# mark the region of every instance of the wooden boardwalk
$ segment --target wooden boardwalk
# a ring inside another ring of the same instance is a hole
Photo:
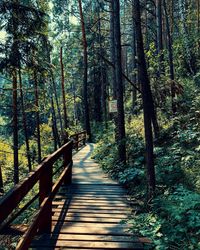
[[[122,220],[126,219],[130,213],[131,209],[128,204],[125,190],[120,187],[117,183],[110,179],[103,172],[99,166],[90,158],[94,148],[94,144],[89,144],[73,157],[73,183],[68,187],[62,187],[56,196],[53,202],[53,224],[51,234],[42,235],[32,242],[32,249],[97,249],[143,249],[143,245],[139,238],[131,236],[128,230],[128,225],[123,224]]]

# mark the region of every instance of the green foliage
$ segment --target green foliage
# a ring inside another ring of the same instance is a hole
[[[132,224],[131,231],[137,234],[148,237],[153,241],[156,249],[164,250],[169,249],[200,249],[200,218],[199,214],[200,206],[200,170],[200,158],[199,153],[200,149],[199,114],[199,92],[195,89],[193,81],[188,79],[181,82],[188,88],[178,99],[180,113],[174,118],[167,119],[169,114],[163,115],[160,118],[163,128],[160,134],[160,138],[156,141],[156,145],[154,149],[157,187],[156,196],[149,204],[145,203],[146,183],[145,175],[144,142],[143,138],[144,134],[141,116],[136,116],[126,121],[127,137],[127,157],[128,161],[126,166],[119,165],[116,160],[117,152],[112,133],[112,128],[104,132],[98,145],[94,156],[102,165],[104,170],[108,172],[112,177],[118,179],[119,182],[129,189],[129,193],[138,198],[143,200],[142,205],[137,213],[133,214],[131,219],[127,223]],[[187,98],[186,102],[183,98]]]
[[[142,235],[151,238],[156,247],[155,248],[161,250],[172,249],[199,249],[200,247],[199,238],[200,240],[200,195],[189,190],[185,188],[181,185],[174,187],[174,192],[167,191],[163,194],[154,199],[151,212],[142,213],[134,216],[129,222],[132,226],[132,229],[135,233],[139,231]]]

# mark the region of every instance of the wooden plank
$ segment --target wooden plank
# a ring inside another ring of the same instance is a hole
[[[105,210],[121,210],[123,212],[129,210],[129,208],[124,206],[115,206],[103,205],[105,206],[101,205],[102,206],[98,205],[87,205],[89,206],[85,205],[73,204],[69,204],[69,208],[73,208],[86,209],[90,210],[91,209],[102,210],[100,209]]]
[[[72,212],[71,213],[77,212],[78,214],[78,212],[82,214],[83,213],[88,213],[88,212],[92,214],[92,213],[96,214],[130,214],[130,209],[126,210],[123,210],[123,213],[122,212],[121,210],[114,210],[98,209],[100,210],[94,209],[89,209],[91,210],[85,209],[81,209],[81,210],[78,208],[69,208],[68,211],[68,213]]]
[[[106,228],[105,226],[103,227],[102,225],[98,227],[93,227],[85,225],[87,223],[82,223],[82,226],[78,226],[72,225],[74,226],[68,226],[69,223],[62,225],[62,223],[61,222],[61,226],[59,229],[59,224],[54,222],[53,221],[52,233],[62,233],[77,234],[77,235],[81,234],[85,234],[92,235],[90,234],[97,235],[106,235],[106,234],[111,236],[114,235],[125,236],[130,235],[132,234],[126,231],[128,230],[122,227],[121,228],[114,226],[116,227],[110,226],[112,227],[107,226]]]
[[[90,184],[89,184],[87,188],[82,187],[84,188],[79,187],[81,188],[71,188],[72,193],[74,191],[83,191],[87,192],[94,191],[99,191],[99,192],[103,191],[111,193],[119,193],[126,194],[126,191],[121,189],[122,188],[116,189],[117,188],[111,189],[113,188],[105,188],[101,187],[97,188],[92,186],[94,185]]]
[[[67,204],[77,203],[76,200],[69,200],[61,199],[57,199],[53,201],[53,205],[56,206],[57,204],[57,206],[66,204],[69,205]],[[94,202],[88,202],[88,204],[86,200],[87,205],[91,205],[91,206],[95,204]],[[128,204],[124,203],[121,203],[122,206],[126,205],[125,206],[129,207]],[[105,203],[104,201],[104,203],[100,201],[99,204],[100,205],[104,205]],[[83,201],[83,203],[81,202],[80,204],[79,202],[80,206],[85,205]],[[110,204],[114,206],[116,206],[116,204],[114,204],[111,202]],[[97,202],[100,200],[96,199],[96,203]]]
[[[93,228],[96,227],[94,228],[99,228],[99,230],[104,227],[105,228],[112,228],[110,229],[114,228],[119,230],[124,229],[129,229],[131,226],[128,224],[121,224],[117,223],[119,224],[113,223],[94,223],[96,224],[88,222],[82,223],[76,222],[72,223],[74,222],[67,222],[62,224],[64,228],[65,227],[71,228],[74,227],[83,227],[87,229]],[[57,223],[52,223],[55,224]]]
[[[141,243],[125,242],[106,242],[108,241],[101,242],[83,241],[79,241],[61,240],[46,240],[48,241],[43,241],[35,242],[35,245],[46,247],[47,246],[61,247],[80,248],[80,247],[85,248],[90,248],[97,249],[95,248],[106,249],[132,249],[136,247],[141,247],[143,250],[143,246]]]
[[[128,203],[127,202],[112,200],[101,200],[97,199],[91,200],[81,199],[73,198],[71,201],[71,203],[87,204],[97,204],[97,203],[101,205],[106,204],[115,205],[119,205],[128,206]]]
[[[102,195],[97,195],[87,194],[83,195],[79,194],[73,194],[65,193],[59,192],[58,196],[59,195],[64,196],[66,200],[67,199],[72,197],[76,198],[87,199],[93,199],[93,197],[95,198],[108,200],[112,199],[121,200],[126,200],[129,198],[125,195],[123,195],[121,196],[112,194],[106,195],[100,194]]]
[[[116,242],[133,242],[135,243],[140,242],[140,238],[136,237],[132,238],[129,236],[119,236],[101,235],[95,235],[77,234],[79,235],[73,234],[55,234],[51,235],[45,235],[39,238],[39,241],[52,239],[65,240],[90,241],[99,241]]]
[[[95,201],[97,202],[92,203],[86,202],[88,201],[84,202],[80,202],[75,200],[72,200],[69,204],[69,206],[79,206],[80,208],[83,207],[87,206],[88,207],[105,207],[120,208],[126,208],[130,207],[126,204],[120,203],[115,203],[117,204],[107,202],[107,203],[98,202],[98,200]]]
[[[114,187],[118,188],[119,187],[124,188],[118,183],[114,183],[116,184],[104,184],[103,186],[110,187]],[[73,182],[72,187],[80,187],[89,186],[86,184],[78,183],[74,183]],[[97,187],[101,187],[102,185],[103,184],[93,184],[93,186]],[[99,167],[99,165],[100,164],[96,163],[97,167]],[[61,186],[64,188],[65,188],[65,186]],[[79,161],[80,163],[80,158]],[[85,162],[87,162],[86,160]],[[91,162],[90,160],[89,162]]]
[[[120,186],[115,184],[116,185],[109,185],[109,183],[97,183],[99,184],[91,183],[79,183],[75,182],[77,183],[72,183],[72,186],[70,188],[74,190],[77,189],[83,189],[87,190],[88,189],[92,186],[95,189],[101,189],[116,190],[120,190],[124,192],[126,192],[126,190]],[[88,172],[88,174],[90,174],[89,172],[91,171],[93,175],[96,168],[100,168],[99,167],[98,165],[90,167],[88,166],[86,167]],[[98,171],[95,175],[99,177],[99,179],[100,181],[103,176],[104,178],[104,175],[99,175],[99,173]],[[61,190],[66,191],[67,189],[67,187],[62,185]],[[78,173],[74,173],[75,176]],[[85,163],[83,164],[87,164],[89,163]],[[79,167],[81,166],[76,166]],[[79,163],[78,165],[80,165]]]
[[[86,185],[74,186],[72,185],[71,189],[74,190],[87,190],[87,191],[91,189],[92,186],[93,190],[103,190],[112,192],[113,191],[119,191],[125,193],[127,192],[119,186],[114,187],[112,186],[108,186],[104,184],[102,184],[98,186],[91,184],[86,184],[88,185],[84,184]]]
[[[102,188],[104,187],[100,188],[94,188],[93,185],[88,185],[88,188],[75,188],[73,189],[72,187],[71,191],[74,192],[72,191],[77,191],[92,192],[101,192],[102,194],[102,191],[105,191],[105,193],[119,193],[126,194],[126,192],[120,188],[118,189],[114,188],[116,189]]]
[[[127,215],[126,214],[106,213],[99,213],[99,214],[95,212],[88,213],[88,211],[84,212],[82,212],[80,213],[79,209],[76,213],[76,211],[74,212],[67,212],[67,216],[72,217],[72,216],[75,217],[82,217],[99,218],[118,218],[123,219],[127,218]],[[60,214],[62,210],[60,209],[53,209],[54,216],[56,214]]]
[[[60,249],[64,250],[62,249],[67,250],[75,250],[75,249],[75,248],[71,248],[69,247],[65,247],[59,248],[61,247],[55,247],[45,246],[45,249],[42,247],[33,247],[29,250],[54,250]],[[139,250],[144,249],[143,247],[139,246],[138,247],[135,243],[135,247],[131,248],[127,248],[127,249],[124,248],[123,250],[131,250],[129,249],[135,250]],[[91,250],[95,248],[93,248],[76,248],[79,250]],[[96,248],[94,249],[97,250],[102,250],[102,248]]]
[[[125,200],[123,199],[127,199],[127,196],[123,195],[124,196],[120,195],[122,196],[111,194],[107,195],[99,194],[98,195],[92,194],[80,194],[76,193],[78,194],[71,194],[65,197],[65,199],[70,198],[73,196],[74,197],[80,197],[89,199],[93,198],[91,199],[95,198],[102,199],[120,199],[118,200],[122,199]]]
[[[96,223],[96,222],[100,223],[98,222],[111,223],[119,223],[123,220],[122,219],[116,218],[96,218],[92,217],[94,218],[86,217],[78,217],[68,216],[63,219],[64,218],[59,218],[59,216],[58,215],[54,215],[52,218],[52,221],[61,221],[59,220],[66,222],[91,222]]]
[[[97,203],[102,204],[112,204],[116,205],[114,204],[120,205],[118,204],[125,205],[127,206],[128,204],[128,202],[121,200],[111,200],[107,199],[106,201],[104,198],[104,200],[96,198],[92,199],[84,199],[73,197],[71,200],[71,202],[76,202],[80,204],[84,203],[84,204],[88,203],[91,204],[99,202]],[[65,197],[63,196],[56,196],[55,199],[61,199],[59,198],[63,199]]]
[[[110,193],[112,192],[107,193],[102,192],[98,191],[100,192],[93,191],[89,192],[81,191],[76,190],[78,191],[74,191],[69,194],[72,196],[68,196],[68,198],[76,196],[87,197],[96,197],[109,199],[109,197],[112,198],[112,197],[114,198],[118,198],[123,199],[121,198],[125,198],[127,197],[123,194],[117,193]],[[66,199],[66,196],[65,197]]]

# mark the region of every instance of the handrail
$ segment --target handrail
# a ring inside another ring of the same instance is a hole
[[[84,145],[85,145],[87,137],[87,135],[86,131],[84,131],[74,134],[71,135],[70,138],[71,139],[73,140],[73,144],[75,149],[76,149],[77,152],[79,148],[81,141],[83,144]]]
[[[0,201],[0,224],[5,220],[12,211],[16,208],[19,203],[26,195],[36,183],[40,180],[40,204],[44,198],[44,194],[49,192],[45,189],[50,189],[51,185],[47,188],[48,181],[50,185],[52,175],[50,175],[52,166],[55,162],[62,154],[69,153],[72,147],[72,142],[69,142],[63,146],[51,155],[46,158],[38,167],[35,171],[30,173],[26,179],[21,183],[18,184],[7,193]],[[42,183],[42,179],[44,179],[44,183]]]
[[[35,184],[39,182],[39,199],[40,207],[34,220],[24,235],[21,239],[16,249],[19,250],[24,250],[28,249],[32,239],[36,234],[38,232],[42,233],[51,231],[52,219],[52,201],[56,194],[62,183],[67,184],[71,184],[72,176],[72,151],[73,145],[78,150],[81,141],[85,146],[86,136],[86,132],[84,131],[71,136],[71,138],[76,137],[64,145],[52,154],[45,158],[45,160],[38,166],[36,170],[30,173],[26,179],[22,182],[18,184],[5,195],[0,201],[0,224],[2,224],[8,217],[32,188]],[[53,164],[61,157],[63,157],[63,171],[55,184],[53,186]]]

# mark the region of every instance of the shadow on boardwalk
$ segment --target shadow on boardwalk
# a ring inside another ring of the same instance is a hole
[[[91,157],[95,146],[94,144],[89,144],[73,156],[74,167],[73,165],[73,182],[69,187],[63,186],[53,201],[53,224],[51,234],[44,235],[39,239],[33,242],[33,249],[107,249],[143,249],[143,245],[138,237],[134,237],[129,232],[129,226],[121,223],[123,220],[127,219],[131,212],[131,208],[127,202],[127,198],[126,191],[114,181],[108,178],[108,177]]]

